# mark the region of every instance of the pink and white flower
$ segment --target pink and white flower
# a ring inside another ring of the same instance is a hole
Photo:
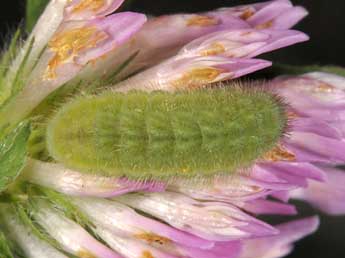
[[[84,174],[68,168],[61,164],[28,159],[21,179],[41,187],[49,188],[68,196],[69,201],[91,221],[86,229],[46,200],[35,201],[37,209],[32,215],[38,225],[57,242],[61,250],[53,249],[44,241],[30,236],[30,227],[20,223],[20,218],[12,218],[5,205],[0,212],[25,254],[29,257],[55,257],[65,257],[66,253],[81,257],[172,258],[279,258],[291,252],[293,242],[315,231],[319,223],[316,217],[294,221],[275,226],[256,218],[256,215],[295,215],[297,211],[294,205],[288,203],[290,198],[305,200],[325,212],[338,215],[345,213],[345,174],[338,166],[345,163],[345,78],[327,73],[314,72],[298,76],[279,77],[268,83],[271,90],[288,104],[290,122],[287,134],[275,148],[253,164],[246,173],[239,173],[231,177],[219,176],[198,182],[181,179],[172,180],[167,184],[152,181],[138,182],[126,179]],[[73,80],[101,80],[116,75],[107,85],[115,91],[142,90],[151,91],[156,90],[171,91],[204,87],[208,84],[230,80],[270,66],[270,61],[255,58],[261,54],[308,40],[308,35],[290,28],[308,14],[304,8],[293,6],[289,0],[278,0],[217,10],[198,14],[179,14],[148,18],[141,13],[123,12],[111,14],[119,8],[124,0],[51,0],[28,40],[34,39],[26,67],[30,72],[23,89],[0,110],[0,126],[13,125],[28,116],[47,96]],[[30,45],[28,42],[10,68],[17,71]],[[9,82],[15,77],[10,73]]]

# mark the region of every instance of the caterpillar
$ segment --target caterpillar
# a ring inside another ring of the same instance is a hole
[[[243,87],[219,87],[171,93],[158,91],[149,93],[138,91],[123,93],[108,92],[98,96],[80,97],[63,106],[48,122],[46,136],[48,153],[57,161],[86,173],[99,173],[109,176],[124,176],[131,179],[148,179],[167,180],[175,176],[188,178],[213,176],[222,173],[230,174],[247,167],[275,147],[285,132],[287,121],[285,105],[275,94],[263,89]]]

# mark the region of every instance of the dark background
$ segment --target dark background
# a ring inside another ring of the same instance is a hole
[[[309,17],[299,24],[296,28],[308,33],[311,37],[311,41],[270,54],[270,59],[281,62],[298,65],[307,64],[320,64],[324,65],[331,64],[345,66],[345,0],[291,0],[296,4],[304,5],[310,12]],[[297,243],[294,253],[289,256],[289,258],[339,258],[345,257],[345,217],[329,217],[321,214],[321,228],[317,233]],[[158,0],[133,0],[132,9],[138,11],[157,15],[165,13],[202,11],[220,7],[257,2],[260,1],[240,0]],[[24,14],[25,0],[9,0],[2,1],[0,11],[0,34],[2,44],[6,39],[7,35],[15,29],[22,20]],[[302,216],[306,216],[316,214],[315,210],[305,204],[297,203]]]
[[[308,33],[311,37],[311,41],[300,45],[294,46],[282,51],[276,52],[269,57],[275,61],[281,61],[292,64],[333,64],[345,66],[345,0],[291,0],[296,4],[304,5],[310,12],[310,16],[300,23],[297,28]],[[261,1],[243,0],[132,0],[134,10],[158,15],[164,13],[201,11],[224,6],[251,3]],[[9,31],[13,31],[15,27],[22,19],[24,12],[25,0],[6,0],[2,2],[0,10],[0,28],[2,40]]]

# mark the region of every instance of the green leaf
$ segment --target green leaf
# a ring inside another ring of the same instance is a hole
[[[14,257],[11,251],[10,245],[4,234],[1,231],[0,233],[0,258],[12,258]]]
[[[30,124],[27,122],[22,122],[18,127],[8,134],[4,136],[0,139],[0,193],[6,190],[10,184],[14,182],[19,175],[25,163],[25,159],[27,151],[27,142],[29,138],[30,132]]]
[[[38,19],[49,1],[50,0],[27,0],[26,13],[26,30],[29,32],[31,32]]]

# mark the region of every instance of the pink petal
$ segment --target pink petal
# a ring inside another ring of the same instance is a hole
[[[270,169],[271,169],[276,176],[280,177],[279,173],[284,172],[293,176],[294,176],[311,179],[323,182],[324,181],[326,180],[326,176],[323,171],[323,170],[312,164],[305,162],[273,162],[275,163],[270,163],[262,164],[260,165]]]
[[[65,20],[84,20],[88,19],[90,20],[98,17],[102,17],[112,13],[118,9],[122,4],[125,0],[106,0],[101,3],[95,1],[81,0],[73,0],[69,2],[65,8]]]
[[[257,51],[249,55],[249,57],[253,57],[264,53],[272,51],[277,49],[286,47],[291,45],[309,40],[309,37],[305,34],[301,32],[292,30],[279,31],[267,30],[266,30],[262,32],[264,32],[270,35],[270,38],[265,46]]]
[[[277,16],[293,7],[292,3],[290,1],[284,0],[277,0],[273,1],[270,1],[253,5],[254,9],[256,9],[256,13],[247,20],[254,26],[258,25],[259,24],[264,23],[273,19]]]
[[[105,18],[88,21],[76,21],[63,23],[48,44],[48,46],[38,61],[37,65],[30,75],[24,88],[2,111],[8,118],[8,123],[15,123],[27,116],[44,98],[68,81],[72,79],[89,63],[107,54],[112,50],[130,39],[132,35],[137,32],[146,20],[145,16],[141,14],[131,13],[120,13]]]
[[[251,28],[247,23],[236,17],[220,11],[215,11],[211,12],[198,14],[185,14],[165,15],[149,19],[131,41],[115,51],[104,59],[97,61],[93,67],[95,71],[110,73],[134,54],[138,52],[135,58],[129,66],[122,73],[118,75],[119,80],[125,78],[133,73],[143,69],[157,64],[162,61],[175,55],[183,45],[197,38],[207,34],[228,29],[238,29]],[[82,76],[88,76],[88,73]]]
[[[313,107],[317,107],[318,106],[322,107],[335,108],[338,106],[345,104],[344,98],[345,94],[345,78],[340,76],[327,73],[313,72],[301,76],[293,77],[284,77],[282,76],[277,78],[273,81],[273,85],[279,93],[284,95],[293,106],[300,107],[299,103],[302,98],[307,98],[313,102],[309,104]],[[299,94],[303,95],[299,98],[296,99],[293,97]],[[302,102],[304,105],[308,105],[308,101],[306,103]]]
[[[310,133],[292,132],[290,137],[288,141],[291,147],[295,149],[296,153],[296,157],[298,161],[308,161],[310,162],[325,161],[328,163],[332,162],[339,163],[343,163],[345,160],[345,142],[325,137]],[[298,156],[298,151],[302,155]]]
[[[34,214],[35,219],[46,231],[50,236],[56,239],[64,250],[70,253],[75,255],[96,256],[102,258],[121,258],[121,256],[96,240],[84,229],[80,225],[69,219],[65,217],[56,210],[49,206],[48,202],[39,200],[41,201],[37,201],[37,205],[38,209]]]
[[[239,258],[253,258],[257,257],[264,258],[278,258],[283,257],[287,255],[292,251],[293,247],[293,242],[297,241],[310,234],[314,232],[318,227],[319,223],[319,219],[315,217],[308,218],[282,224],[277,226],[280,232],[278,235],[259,239],[247,240],[246,239],[243,243],[242,253]]]
[[[267,67],[271,65],[271,63],[267,61],[256,59],[239,59],[213,56],[209,57],[205,57],[185,58],[186,59],[173,58],[157,66],[136,75],[116,85],[115,88],[118,91],[125,92],[133,89],[149,91],[157,90],[172,91],[184,89],[200,88],[208,84],[236,78],[240,77],[244,75]]]
[[[130,39],[143,25],[146,21],[146,16],[142,14],[129,12],[123,12],[121,13],[114,14],[105,18],[99,18],[91,21],[86,26],[94,26],[105,33],[107,33],[110,38],[96,48],[93,48],[84,53],[81,57],[76,60],[78,64],[85,64],[90,61],[102,56],[107,53],[111,51],[115,48],[121,45]]]
[[[293,7],[291,1],[281,0],[276,0],[260,4],[253,5],[255,9],[258,8],[255,14],[247,19],[247,22],[253,26],[259,28],[269,28],[282,30],[291,28],[306,16],[309,14],[304,8],[300,7]]]
[[[287,31],[264,30],[259,31],[254,29],[242,29],[240,30],[227,30],[208,34],[195,40],[183,47],[179,53],[179,56],[189,56],[216,55],[232,57],[252,57],[297,43],[305,41],[309,39],[307,35],[298,31],[286,30]]]
[[[244,204],[239,206],[243,208],[243,209],[251,213],[258,215],[274,215],[272,214],[279,215],[296,215],[297,213],[296,207],[293,205],[262,199],[256,199],[258,200],[254,200],[243,203]]]
[[[234,240],[276,234],[277,232],[274,228],[267,224],[248,215],[232,205],[218,202],[200,202],[179,194],[171,192],[166,192],[158,194],[132,195],[117,197],[117,200],[132,207],[143,211],[164,221],[172,226],[200,237],[208,240],[223,241]]]
[[[182,193],[195,199],[225,202],[230,203],[245,202],[268,196],[269,195],[276,194],[283,191],[284,193],[284,200],[289,197],[286,191],[297,188],[296,185],[281,178],[276,175],[276,169],[269,170],[262,166],[255,165],[248,176],[230,176],[232,177],[222,176],[216,177],[212,180],[208,180],[207,183],[203,182],[197,183],[194,181],[190,182],[187,180],[173,180],[168,186],[168,190]],[[319,178],[319,169],[313,169],[317,171],[309,171],[307,175],[313,178]],[[291,170],[294,171],[297,166],[295,167],[291,165]],[[311,166],[310,164],[306,163],[306,166]],[[301,169],[308,169],[301,166]]]
[[[309,13],[305,8],[297,6],[298,7],[291,8],[285,12],[280,15],[279,16],[275,21],[273,25],[273,28],[276,29],[286,29],[290,28],[294,26],[300,21],[306,17]]]
[[[334,74],[322,72],[313,72],[305,74],[306,77],[310,78],[323,82],[336,88],[340,90],[345,90],[345,78],[341,76]]]
[[[297,189],[291,192],[291,197],[294,198],[304,200],[310,203],[317,208],[328,214],[335,215],[345,215],[345,172],[340,169],[333,168],[327,167],[321,167],[327,175],[327,179],[326,182],[321,182],[309,181],[309,185],[308,188],[302,189]]]
[[[164,252],[159,249],[141,242],[142,241],[135,240],[131,238],[127,238],[119,236],[113,233],[107,229],[100,226],[96,222],[96,227],[95,232],[114,250],[121,254],[121,258],[129,258],[148,257],[171,258],[178,258],[177,256],[170,254]]]
[[[290,194],[289,191],[285,190],[286,191],[276,191],[270,194],[270,196],[271,196],[276,199],[285,203],[287,203],[288,202],[290,198]]]
[[[290,122],[291,130],[298,132],[308,132],[322,136],[335,139],[340,140],[345,137],[342,134],[341,126],[333,125],[333,126],[329,123],[328,123],[311,118],[297,118],[299,119],[295,119]]]
[[[162,246],[166,242],[173,242],[177,244],[197,248],[207,249],[213,246],[213,242],[208,241],[187,233],[178,230],[165,224],[161,223],[156,220],[145,217],[139,214],[129,207],[118,202],[108,200],[92,198],[74,198],[74,203],[94,222],[100,225],[110,231],[116,234],[139,240],[144,240],[148,237],[164,238]]]
[[[273,174],[280,180],[282,180],[287,183],[292,184],[299,187],[306,187],[307,185],[307,181],[305,177],[303,177],[289,173],[290,172],[277,167],[275,167],[275,163],[271,162],[271,163],[260,164],[260,168],[261,167]]]

